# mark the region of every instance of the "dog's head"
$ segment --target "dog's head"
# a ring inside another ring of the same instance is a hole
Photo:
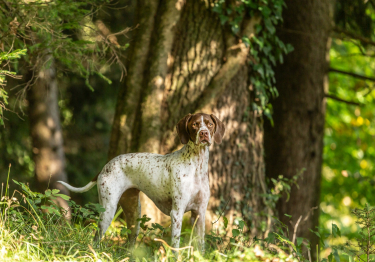
[[[179,137],[182,144],[187,144],[190,140],[196,145],[211,145],[213,140],[220,145],[225,132],[225,128],[223,124],[217,117],[212,114],[210,115],[202,113],[198,113],[196,114],[189,114],[180,120],[176,126]]]

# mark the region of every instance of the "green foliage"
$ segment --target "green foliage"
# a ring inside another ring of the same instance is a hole
[[[356,256],[359,257],[363,254],[365,254],[368,262],[370,258],[370,255],[375,254],[375,250],[374,248],[375,244],[374,239],[375,241],[375,208],[370,208],[367,204],[364,209],[356,209],[351,212],[357,217],[356,224],[360,227],[359,234],[360,237],[357,240],[357,246],[359,250],[356,252]]]
[[[303,255],[307,250],[310,254],[310,244],[309,240],[301,237],[297,237],[298,224],[293,225],[296,227],[294,232],[289,232],[288,226],[282,223],[278,218],[274,217],[274,232],[271,232],[265,240],[265,242],[269,245],[278,247],[286,252],[290,252],[300,260],[298,261],[303,261],[307,259]],[[286,214],[289,218],[291,216]]]
[[[20,190],[15,190],[11,196],[7,190],[1,192],[0,211],[0,245],[2,249],[0,252],[0,257],[1,261],[13,261],[18,260],[25,261],[69,260],[75,257],[79,257],[82,252],[91,253],[90,249],[92,244],[93,233],[96,228],[95,223],[85,225],[87,220],[98,221],[98,213],[105,211],[101,206],[97,205],[85,208],[80,207],[69,201],[69,197],[63,194],[59,194],[59,190],[47,190],[43,193],[32,192],[28,185],[20,182],[14,181],[20,188]],[[68,201],[72,209],[71,219],[72,225],[65,217],[67,211],[55,204],[56,198],[62,198]],[[108,248],[103,249],[99,249],[98,253],[106,251],[107,253]],[[7,189],[8,182],[4,185]]]
[[[332,229],[330,233],[320,234],[316,231],[312,231],[320,238],[323,247],[329,248],[329,254],[326,254],[326,258],[321,259],[322,262],[331,262],[334,260],[338,262],[342,260],[349,261],[373,261],[372,255],[375,255],[375,208],[370,207],[366,204],[363,209],[354,209],[351,213],[355,216],[358,227],[358,230],[356,239],[350,240],[344,243],[342,239],[347,237],[341,231],[337,225],[333,223],[331,225]]]
[[[285,44],[276,36],[276,26],[282,22],[282,10],[285,5],[284,0],[271,0],[249,1],[244,0],[229,4],[225,0],[221,0],[216,2],[213,8],[214,12],[218,13],[220,20],[222,24],[228,24],[235,35],[239,34],[241,23],[245,17],[259,17],[260,21],[256,26],[255,36],[249,39],[247,36],[239,36],[246,45],[250,46],[250,64],[253,70],[250,79],[255,89],[255,103],[253,103],[253,110],[262,110],[267,117],[272,119],[272,107],[268,102],[271,97],[276,97],[278,94],[275,84],[275,79],[273,67],[279,62],[283,64],[283,55],[293,51],[293,47],[289,44]]]
[[[170,229],[163,228],[160,224],[153,223],[151,227],[147,225],[149,218],[144,215],[140,220],[142,224],[141,231],[133,253],[129,248],[126,241],[130,230],[124,226],[115,228],[113,223],[106,236],[99,245],[93,242],[94,233],[97,228],[98,214],[105,210],[98,204],[92,204],[82,207],[73,202],[66,196],[59,194],[59,190],[47,190],[44,194],[31,191],[27,184],[14,181],[20,188],[10,195],[8,191],[1,193],[0,212],[0,261],[85,261],[89,260],[98,261],[128,261],[130,257],[132,261],[175,261],[175,256],[165,240],[156,240],[155,238],[165,238],[166,233],[170,234]],[[245,232],[245,223],[241,220],[235,220],[236,229],[232,231],[233,235],[228,242],[222,236],[220,245],[209,245],[204,255],[200,254],[197,248],[190,248],[191,242],[192,230],[187,230],[181,234],[190,240],[188,247],[179,251],[179,261],[216,261],[285,261],[298,262],[297,258],[292,254],[282,250],[283,246],[271,248],[266,248],[273,241],[266,242],[256,239],[253,242]],[[67,200],[71,209],[71,221],[64,219],[65,210],[56,205],[54,201],[58,196]],[[207,240],[213,239],[208,235]]]
[[[6,76],[12,77],[14,78],[18,78],[15,72],[3,69],[7,67],[7,64],[9,69],[9,64],[10,62],[20,58],[21,56],[26,54],[27,49],[18,49],[8,52],[0,52],[0,125],[4,125],[3,116],[3,111],[8,103],[8,94],[5,90],[4,88],[6,84]]]
[[[330,230],[332,225],[336,225],[341,228],[342,237],[333,239],[337,245],[360,238],[355,221],[351,215],[351,209],[362,208],[366,204],[375,205],[374,198],[375,172],[375,146],[374,142],[375,128],[375,94],[373,81],[332,72],[329,75],[329,93],[343,100],[358,103],[359,105],[350,104],[328,98],[324,144],[321,204],[322,211],[320,216],[321,234],[327,234]],[[374,77],[375,65],[374,57],[375,49],[371,43],[375,38],[373,30],[375,24],[374,9],[375,1],[360,1],[338,0],[335,6],[335,20],[336,28],[330,52],[330,64],[332,68],[364,76]]]
[[[43,67],[48,68],[54,58],[62,68],[80,75],[87,80],[85,82],[88,87],[92,88],[89,82],[89,76],[95,74],[99,76],[109,84],[112,82],[100,72],[101,68],[108,63],[107,54],[112,54],[117,62],[123,67],[119,57],[119,50],[124,49],[117,43],[111,43],[106,37],[101,34],[92,21],[94,15],[101,7],[109,2],[109,0],[79,1],[72,0],[42,1],[44,0],[22,2],[17,0],[4,0],[6,8],[1,9],[0,14],[0,37],[7,48],[23,48],[27,45],[28,51],[26,60],[31,68],[36,72]]]
[[[269,184],[270,192],[266,194],[263,194],[266,200],[267,205],[273,210],[275,210],[276,206],[276,204],[283,194],[286,194],[287,198],[287,201],[289,201],[290,193],[291,190],[293,185],[297,187],[298,189],[298,182],[297,184],[298,179],[302,176],[305,169],[301,169],[298,173],[291,178],[289,179],[280,174],[277,179],[275,179],[271,178],[271,180]],[[288,217],[290,215],[284,214]]]
[[[354,221],[350,216],[350,209],[362,207],[367,203],[375,206],[373,190],[375,183],[374,173],[375,169],[375,146],[374,142],[375,128],[375,97],[374,84],[370,81],[359,79],[336,73],[330,73],[329,78],[330,89],[329,93],[348,101],[360,102],[363,106],[356,106],[333,100],[328,98],[324,144],[324,159],[321,204],[322,211],[320,220],[322,225],[328,230],[332,222],[337,223],[342,229],[344,235],[350,239],[357,237]],[[343,41],[339,39],[334,39],[330,53],[331,61],[331,67],[345,71],[352,72],[362,75],[372,76],[375,69],[375,62],[371,56],[363,56],[358,41]],[[369,47],[367,51],[370,55],[375,50]]]

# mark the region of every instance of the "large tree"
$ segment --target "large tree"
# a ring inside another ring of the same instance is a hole
[[[58,105],[58,85],[54,60],[51,55],[47,55],[43,64],[50,60],[51,64],[48,68],[40,68],[30,71],[27,75],[29,76],[27,80],[31,82],[34,80],[34,74],[36,74],[34,83],[27,87],[28,111],[32,144],[33,159],[35,164],[35,172],[36,184],[40,192],[44,192],[46,189],[57,188],[64,194],[69,195],[69,191],[62,185],[56,181],[67,181],[67,176],[65,170],[65,157],[63,145],[63,137],[60,120],[60,113]],[[69,210],[69,206],[65,200],[59,197],[55,201],[66,210]]]
[[[253,111],[251,106],[256,96],[250,78],[250,73],[253,69],[249,62],[250,47],[241,41],[242,35],[248,39],[255,35],[255,26],[260,20],[258,15],[251,16],[251,12],[245,8],[240,13],[238,26],[236,30],[223,20],[223,15],[213,11],[214,3],[199,1],[137,1],[135,23],[138,27],[134,30],[127,62],[127,77],[119,92],[110,144],[109,159],[123,153],[144,151],[165,154],[171,152],[181,146],[174,127],[184,115],[201,111],[215,114],[226,126],[226,132],[222,144],[211,146],[209,175],[211,190],[211,198],[206,219],[209,224],[221,210],[232,221],[237,216],[242,216],[248,221],[254,232],[258,229],[259,221],[256,216],[266,209],[262,196],[266,192],[263,157],[263,133],[260,113]],[[142,212],[160,222],[167,219],[145,196],[141,196]],[[138,192],[134,191],[132,196],[124,196],[121,201],[124,210],[129,203],[126,198],[137,197]],[[234,5],[228,5],[232,10],[236,10]]]
[[[292,224],[295,225],[301,215],[302,219],[298,227],[298,236],[310,239],[314,248],[318,240],[309,229],[315,230],[318,225],[319,209],[310,214],[311,209],[319,206],[323,141],[326,105],[325,94],[328,90],[327,82],[329,39],[331,24],[330,10],[332,2],[325,0],[316,0],[300,1],[286,0],[286,8],[283,13],[284,22],[278,33],[281,40],[294,46],[294,51],[285,57],[284,63],[276,67],[275,74],[279,97],[272,102],[274,126],[267,122],[265,126],[265,133],[266,173],[268,177],[274,178],[280,175],[290,179],[298,173],[304,170],[302,177],[298,181],[298,187],[293,186],[288,202],[285,194],[279,202],[277,207],[281,221],[290,227],[290,232],[294,231],[286,214],[292,215]]]

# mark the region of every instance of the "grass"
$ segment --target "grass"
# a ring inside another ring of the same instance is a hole
[[[298,261],[299,253],[297,249],[293,251],[288,244],[279,238],[260,240],[250,238],[245,229],[245,222],[238,221],[237,228],[232,231],[232,237],[228,237],[228,231],[225,227],[219,233],[211,232],[206,235],[206,251],[203,255],[194,248],[193,228],[184,226],[181,247],[176,258],[167,242],[169,243],[170,230],[154,223],[149,226],[147,215],[141,218],[141,232],[137,240],[134,250],[130,249],[127,243],[127,235],[129,231],[120,217],[112,223],[103,240],[99,244],[92,242],[97,228],[98,214],[104,210],[99,204],[88,204],[82,207],[73,202],[66,196],[59,194],[59,190],[48,190],[43,194],[32,191],[26,184],[14,181],[21,188],[10,194],[8,190],[9,172],[7,184],[2,183],[0,207],[0,261],[155,261],[265,261],[269,262]],[[64,215],[66,213],[53,202],[58,196],[67,200],[72,211],[71,219],[67,220]],[[281,235],[276,235],[282,239]]]

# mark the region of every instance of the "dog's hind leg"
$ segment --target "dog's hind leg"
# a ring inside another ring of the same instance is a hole
[[[127,228],[131,230],[131,233],[128,238],[130,247],[133,247],[134,245],[139,232],[140,225],[140,221],[136,220],[141,217],[141,206],[139,196],[139,190],[135,188],[131,188],[124,192],[121,197],[119,203],[122,207],[127,225]]]
[[[111,184],[110,181],[103,182],[105,181],[98,181],[98,185],[99,201],[105,210],[104,212],[100,214],[99,220],[99,231],[96,233],[95,240],[99,242],[103,236],[110,225],[114,217],[117,207],[117,205],[122,194],[126,189],[125,183],[120,183],[123,181],[115,181]],[[107,185],[111,185],[110,189]]]

